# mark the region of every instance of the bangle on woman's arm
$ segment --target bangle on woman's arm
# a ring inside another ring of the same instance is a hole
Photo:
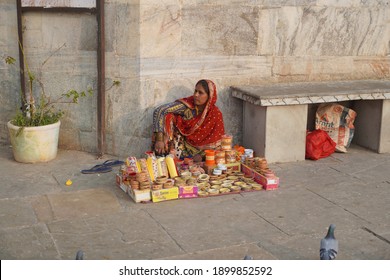
[[[164,140],[164,136],[162,132],[157,132],[156,135],[156,141],[163,141]]]

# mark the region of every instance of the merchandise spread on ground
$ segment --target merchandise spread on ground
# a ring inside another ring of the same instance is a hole
[[[190,158],[179,160],[170,155],[163,157],[157,157],[151,152],[146,153],[147,158],[138,159],[134,157],[128,157],[116,176],[116,184],[136,202],[157,202],[178,199],[182,199],[217,196],[244,192],[266,190],[273,190],[277,188],[279,184],[279,179],[269,167],[265,158],[259,157],[253,157],[253,151],[237,145],[229,150],[210,150],[206,151],[207,158],[205,162],[196,163]],[[223,161],[223,153],[226,157]]]

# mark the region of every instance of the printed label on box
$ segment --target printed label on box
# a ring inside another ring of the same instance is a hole
[[[178,187],[173,187],[173,188],[158,190],[156,190],[152,191],[152,201],[155,202],[159,202],[169,200],[178,199],[178,195],[179,191],[178,192]]]
[[[275,179],[268,179],[267,182],[267,184],[276,184],[277,182],[277,180]]]
[[[262,185],[265,190],[272,190],[278,188],[279,183],[279,179],[278,177],[268,178],[259,173],[247,166],[243,164],[242,165],[242,172],[253,177],[254,180],[258,183]]]
[[[198,195],[198,187],[196,186],[179,186],[179,198],[190,198],[197,197]]]
[[[239,171],[240,173],[241,169],[241,162],[237,161],[238,162],[230,163],[225,164],[226,167],[232,167],[233,172],[234,171]]]

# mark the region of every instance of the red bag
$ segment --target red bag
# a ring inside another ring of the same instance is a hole
[[[306,149],[305,158],[309,159],[316,160],[327,157],[336,151],[336,144],[328,134],[326,131],[318,129],[308,133],[306,137]]]

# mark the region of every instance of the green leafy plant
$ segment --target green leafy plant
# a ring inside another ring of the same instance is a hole
[[[46,95],[43,82],[39,79],[36,76],[30,69],[27,63],[24,51],[22,45],[19,43],[25,66],[25,70],[27,74],[27,81],[28,89],[22,98],[23,105],[21,109],[11,121],[12,124],[21,127],[42,126],[57,123],[64,114],[64,110],[56,109],[56,105],[65,103],[70,104],[77,104],[80,98],[84,98],[88,95],[93,95],[92,87],[80,92],[73,89],[71,89],[54,99],[50,96]],[[35,83],[38,83],[41,91],[36,103],[34,93],[34,87]],[[6,64],[15,65],[16,59],[12,57],[8,56],[4,59]],[[50,58],[52,56],[66,45],[64,44],[53,52],[41,65],[41,69]]]

